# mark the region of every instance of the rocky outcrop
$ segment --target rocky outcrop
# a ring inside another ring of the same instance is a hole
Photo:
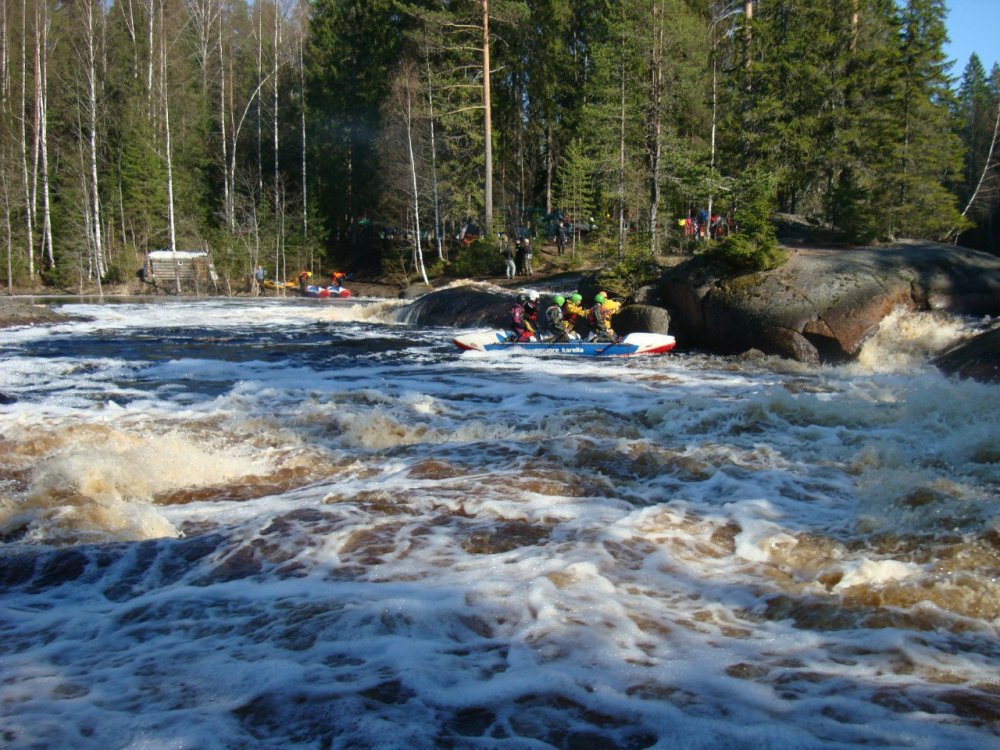
[[[57,313],[46,307],[12,302],[0,302],[0,328],[33,325],[54,324],[74,319]]]
[[[934,359],[933,363],[941,370],[947,374],[989,383],[1000,383],[1000,328],[996,328],[979,335],[957,346]]]
[[[792,249],[787,263],[774,270],[733,278],[719,278],[698,257],[671,270],[662,279],[661,294],[671,311],[675,332],[682,346],[732,353],[754,348],[806,362],[841,361],[853,358],[887,314],[897,307],[915,310],[942,310],[958,314],[981,315],[1000,313],[1000,258],[972,250],[935,243],[908,242],[884,248]]]
[[[504,327],[514,295],[501,293],[489,285],[467,284],[430,292],[416,299],[398,312],[400,322],[424,326],[487,327]]]

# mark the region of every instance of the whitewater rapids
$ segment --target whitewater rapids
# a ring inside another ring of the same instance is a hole
[[[1000,730],[1000,387],[947,379],[925,363],[929,354],[965,336],[976,321],[899,314],[890,318],[854,366],[814,368],[765,357],[726,358],[689,354],[601,362],[460,352],[450,343],[455,331],[397,324],[396,303],[295,300],[176,300],[164,302],[53,303],[79,320],[57,326],[0,331],[0,697],[0,736],[6,749],[428,748],[771,748],[996,748]]]

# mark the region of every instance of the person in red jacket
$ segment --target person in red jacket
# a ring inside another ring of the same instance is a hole
[[[528,293],[521,293],[517,297],[509,312],[509,325],[513,332],[510,340],[525,342],[533,340],[537,330],[536,326],[537,318],[537,306],[531,307],[531,301]]]

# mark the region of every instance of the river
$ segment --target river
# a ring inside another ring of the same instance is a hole
[[[460,352],[449,342],[454,330],[397,324],[401,302],[213,299],[142,301],[61,300],[53,307],[80,319],[57,326],[0,330],[0,734],[4,748],[175,750],[330,748],[694,749],[997,748],[1000,738],[1000,387],[947,379],[926,364],[927,354],[964,334],[968,322],[931,316],[893,315],[856,365],[814,368],[766,357],[725,358],[693,353],[602,361]]]

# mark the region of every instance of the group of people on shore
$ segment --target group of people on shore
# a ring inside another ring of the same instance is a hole
[[[710,215],[706,209],[701,209],[697,211],[691,211],[686,218],[680,218],[677,223],[687,237],[702,239],[709,238],[713,240],[719,240],[728,235],[734,230],[732,219],[714,214]]]
[[[511,245],[502,235],[503,243],[501,253],[505,266],[506,278],[511,279],[518,275],[533,275],[532,263],[533,253],[530,238],[526,236],[517,238]]]
[[[612,342],[618,339],[610,321],[622,304],[610,299],[604,291],[597,292],[590,307],[584,307],[582,294],[572,293],[568,298],[560,294],[553,295],[548,306],[542,311],[539,293],[533,289],[518,294],[509,311],[508,327],[513,331],[509,340],[520,342],[542,341],[558,343],[581,339]]]

